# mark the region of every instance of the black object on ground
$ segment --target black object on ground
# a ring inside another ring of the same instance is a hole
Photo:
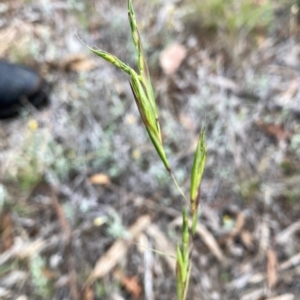
[[[41,108],[49,103],[48,95],[49,87],[43,79],[33,70],[23,65],[15,64],[2,60],[0,60],[0,119],[9,118],[18,115],[21,108],[29,102],[29,103],[37,108]]]

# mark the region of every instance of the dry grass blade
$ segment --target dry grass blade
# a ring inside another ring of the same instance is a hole
[[[280,265],[279,270],[286,270],[292,267],[298,266],[300,263],[300,253],[298,253],[296,254],[284,262]]]
[[[276,241],[277,243],[282,245],[288,242],[289,239],[293,237],[293,235],[299,231],[300,229],[300,221],[297,221],[289,226],[279,233],[276,237]]]
[[[108,274],[117,264],[120,261],[124,258],[127,252],[129,246],[138,235],[142,232],[149,226],[150,222],[150,216],[146,215],[139,218],[129,229],[129,239],[126,240],[120,239],[115,242],[105,254],[105,255],[99,258],[95,266],[93,271],[86,282],[84,286],[86,288],[93,284],[96,279],[101,278]]]
[[[270,290],[274,288],[275,287],[278,280],[277,268],[277,264],[278,265],[276,252],[271,248],[269,248],[267,252],[267,279],[268,287]]]
[[[210,250],[212,254],[216,257],[218,261],[223,262],[225,259],[225,257],[215,238],[214,237],[207,229],[204,225],[198,223],[196,227],[196,232],[201,238],[205,244]],[[182,218],[178,216],[172,223],[173,226],[181,226],[182,222]],[[191,226],[192,222],[190,219],[189,223]]]
[[[65,250],[65,259],[67,260],[68,268],[69,281],[70,291],[73,300],[79,300],[79,296],[77,282],[77,274],[75,270],[75,265],[76,265],[74,256],[72,250],[72,234],[70,226],[66,218],[61,205],[57,196],[54,188],[50,188],[53,208],[56,214],[62,230]]]
[[[0,255],[0,266],[7,262],[9,260],[13,258],[23,259],[32,257],[34,255],[38,254],[46,246],[46,242],[42,239],[38,239],[34,241],[29,243],[25,243],[21,238],[15,238],[15,242],[13,246],[8,250]]]
[[[162,231],[156,225],[152,224],[147,228],[147,232],[155,242],[155,248],[159,251],[160,251],[167,254],[163,257],[165,258],[168,265],[173,272],[175,272],[176,268],[176,259],[175,261],[176,254],[173,247],[170,242]]]

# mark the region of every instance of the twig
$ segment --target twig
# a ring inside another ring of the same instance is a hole
[[[51,195],[53,207],[57,216],[59,222],[63,233],[64,247],[66,257],[67,255],[69,281],[70,293],[72,297],[73,300],[80,300],[79,295],[77,283],[77,277],[75,269],[75,259],[72,250],[72,245],[71,232],[70,227],[67,220],[66,219],[63,211],[58,199],[54,188],[52,186],[51,191]]]

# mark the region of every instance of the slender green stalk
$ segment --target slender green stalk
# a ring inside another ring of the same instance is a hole
[[[177,189],[180,193],[185,201],[188,206],[189,204],[188,200],[187,198],[183,191],[179,185],[173,173],[171,172],[170,171],[170,175]]]

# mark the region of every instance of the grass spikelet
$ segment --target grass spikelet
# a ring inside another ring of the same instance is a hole
[[[88,48],[94,53],[123,71],[127,73],[130,77],[130,83],[134,98],[143,122],[150,138],[156,150],[166,169],[171,172],[170,166],[163,147],[162,139],[155,98],[153,89],[148,69],[146,58],[144,53],[140,36],[138,30],[134,11],[131,0],[128,0],[128,13],[132,36],[137,55],[137,64],[139,72],[138,73],[133,69],[115,56],[105,51],[98,49]]]
[[[198,141],[197,147],[195,152],[193,165],[191,175],[190,199],[190,204],[193,217],[196,212],[198,208],[200,193],[200,186],[202,177],[204,170],[206,159],[205,133],[203,130]]]

